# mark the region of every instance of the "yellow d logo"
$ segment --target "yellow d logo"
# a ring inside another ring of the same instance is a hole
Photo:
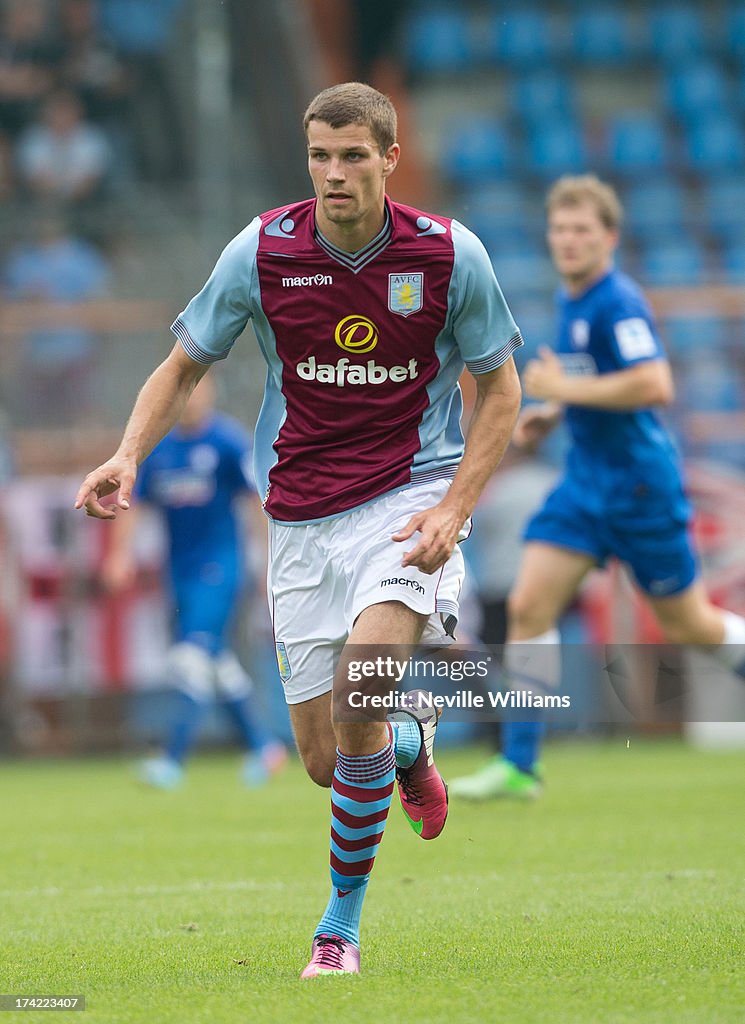
[[[351,315],[344,318],[337,324],[334,335],[336,344],[346,352],[360,354],[368,352],[374,348],[378,341],[378,334],[376,326],[368,319],[359,315]]]

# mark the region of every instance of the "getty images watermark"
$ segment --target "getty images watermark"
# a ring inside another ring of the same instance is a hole
[[[417,700],[448,713],[448,721],[537,721],[560,728],[587,728],[648,723],[676,726],[688,722],[745,722],[745,689],[731,671],[704,652],[678,645],[630,644],[566,644],[558,645],[522,644],[518,648],[490,647],[455,647],[412,653],[410,648],[397,645],[347,645],[336,666],[333,696],[335,719],[350,722],[380,721],[404,708],[402,692],[420,690]]]

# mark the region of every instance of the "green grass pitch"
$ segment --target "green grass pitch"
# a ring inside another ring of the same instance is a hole
[[[2,764],[2,819],[0,899],[0,993],[85,994],[89,1009],[63,1018],[85,1024],[226,1024],[234,1022],[504,1022],[508,1024],[713,1024],[745,1021],[743,882],[745,873],[744,754],[705,754],[679,743],[615,740],[602,744],[555,745],[547,750],[548,789],[535,805],[452,805],[448,827],[437,842],[425,843],[412,834],[395,801],[363,913],[363,975],[299,982],[314,926],[328,896],[328,795],[308,782],[296,764],[264,791],[249,792],[238,784],[238,757],[200,757],[191,764],[185,787],[174,793],[147,792],[134,784],[130,764],[116,760]],[[446,778],[477,764],[477,752],[443,754],[439,761]],[[49,1012],[23,1012],[0,1018],[50,1024]]]

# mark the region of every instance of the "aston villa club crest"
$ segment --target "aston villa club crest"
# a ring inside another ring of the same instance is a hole
[[[392,312],[406,317],[421,310],[423,303],[423,273],[412,273],[408,274],[389,274],[389,285],[388,308]]]

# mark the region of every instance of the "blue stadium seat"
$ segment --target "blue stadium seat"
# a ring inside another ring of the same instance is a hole
[[[699,57],[703,54],[705,43],[705,27],[698,10],[692,6],[672,4],[651,10],[648,16],[651,36],[651,51],[653,56],[660,61],[676,61]]]
[[[735,177],[715,178],[706,182],[703,195],[706,224],[710,231],[722,241],[736,243],[745,241],[745,180],[740,174]]]
[[[606,158],[611,170],[623,175],[662,172],[668,164],[668,147],[664,123],[655,114],[641,113],[627,113],[611,118],[609,125]]]
[[[640,181],[627,189],[623,197],[625,213],[626,228],[631,235],[640,240],[650,240],[672,238],[683,231],[685,220],[685,197],[682,187],[674,177],[664,179]]]
[[[490,230],[524,232],[526,225],[530,223],[531,215],[524,192],[520,185],[513,181],[478,182],[462,191],[459,197],[457,217],[480,235],[480,225],[487,224]]]
[[[704,352],[723,351],[727,348],[728,338],[726,322],[722,318],[714,317],[706,318],[686,316],[667,317],[660,324],[660,331],[670,357],[676,359],[684,359],[697,356]]]
[[[521,120],[531,120],[570,113],[574,108],[574,98],[568,77],[555,69],[544,68],[515,78],[511,88],[513,110]]]
[[[568,173],[581,173],[587,169],[587,160],[585,144],[578,125],[570,121],[546,121],[533,124],[529,133],[527,161],[531,171],[540,177],[549,178]]]
[[[585,63],[605,64],[609,63],[622,64],[628,62],[637,55],[638,49],[632,34],[629,19],[623,6],[619,4],[587,9],[579,12],[573,22],[574,45],[573,50],[575,57]]]
[[[510,141],[496,119],[483,115],[471,115],[460,118],[444,133],[447,141],[441,166],[441,170],[445,178],[456,183],[477,183],[506,175],[513,164]]]
[[[724,247],[722,255],[723,275],[726,283],[740,286],[745,284],[745,234],[739,240],[733,241]]]
[[[714,64],[703,61],[698,61],[669,69],[666,75],[664,89],[666,101],[671,111],[678,117],[687,121],[696,120],[718,112],[729,105],[729,84],[722,68]]]
[[[732,117],[724,114],[713,116],[690,125],[687,134],[687,155],[690,168],[701,175],[713,175],[726,173],[741,169],[745,164],[745,147],[742,125]]]
[[[407,28],[403,36],[406,63],[413,72],[423,73],[446,74],[466,70],[473,62],[475,53],[471,36],[471,27],[468,15],[457,9],[436,9],[415,11],[408,20]]]
[[[681,235],[678,239],[661,242],[652,241],[642,249],[640,261],[641,275],[646,285],[664,287],[662,286],[696,285],[702,283],[705,277],[705,262],[701,247],[697,240]]]
[[[741,4],[728,10],[725,22],[724,44],[731,54],[739,59],[745,58],[745,5]]]
[[[514,246],[514,244],[500,250],[494,249],[490,250],[490,255],[498,281],[507,296],[511,296],[546,295],[556,286],[556,277],[550,260],[545,251]]]
[[[540,8],[510,7],[506,10],[495,13],[490,19],[481,41],[482,45],[482,56],[490,60],[516,67],[524,66],[528,67],[539,66],[556,55],[556,47],[550,20]]]
[[[707,352],[707,358],[691,360],[683,373],[679,377],[679,386],[681,403],[689,412],[712,412],[735,411],[741,408],[743,398],[740,377],[737,366],[723,354],[718,354],[713,357]]]

